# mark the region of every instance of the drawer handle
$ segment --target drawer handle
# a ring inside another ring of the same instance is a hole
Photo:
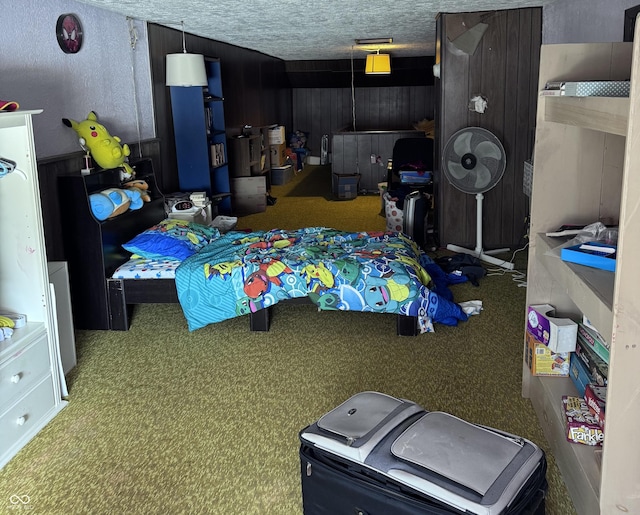
[[[12,384],[13,383],[16,384],[20,381],[22,376],[21,375],[20,373],[13,375],[10,380]]]
[[[16,422],[18,426],[22,426],[25,424],[26,420],[26,416],[21,416],[17,418]]]

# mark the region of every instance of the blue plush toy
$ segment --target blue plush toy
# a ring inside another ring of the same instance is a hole
[[[89,195],[89,199],[92,212],[96,219],[102,221],[116,216],[130,209],[135,210],[139,209],[144,205],[139,191],[131,189],[110,188],[97,193]]]

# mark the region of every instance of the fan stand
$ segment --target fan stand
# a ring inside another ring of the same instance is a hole
[[[482,220],[483,208],[482,208],[484,196],[482,193],[476,193],[476,205],[477,209],[476,218],[476,248],[472,250],[467,248],[451,244],[447,244],[447,249],[456,252],[470,254],[482,260],[509,270],[514,270],[514,264],[494,257],[490,254],[498,254],[511,250],[508,248],[504,248],[488,251],[484,251],[482,247]]]

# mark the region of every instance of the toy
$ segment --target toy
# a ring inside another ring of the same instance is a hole
[[[89,195],[89,201],[93,215],[100,221],[112,218],[127,211],[129,209],[135,210],[139,209],[144,205],[139,191],[132,189],[109,188],[100,192]]]
[[[122,185],[124,189],[130,189],[139,192],[143,202],[151,202],[151,197],[148,191],[149,187],[147,182],[143,180],[133,180],[127,182]]]
[[[130,150],[127,144],[121,145],[120,143],[121,139],[116,136],[111,136],[108,130],[98,122],[97,114],[92,110],[84,121],[78,122],[74,120],[65,118],[62,119],[63,124],[73,129],[79,136],[80,145],[84,148],[89,150],[93,159],[98,165],[104,169],[110,169],[119,167],[123,168],[124,179],[131,178],[135,175],[134,171],[125,160],[130,154]]]

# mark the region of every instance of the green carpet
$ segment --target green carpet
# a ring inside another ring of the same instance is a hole
[[[179,513],[228,514],[301,514],[298,431],[358,391],[375,390],[413,400],[430,410],[441,410],[529,438],[547,450],[550,487],[546,513],[566,515],[574,512],[530,402],[520,396],[525,291],[506,274],[483,278],[479,287],[463,284],[452,287],[456,300],[483,299],[485,311],[456,327],[436,326],[436,332],[412,338],[395,336],[395,315],[347,312],[319,312],[311,305],[275,305],[270,332],[250,333],[247,317],[233,319],[189,333],[179,305],[138,306],[129,332],[77,331],[78,366],[68,375],[70,404],[0,472],[0,512],[11,512],[10,495],[28,495],[33,514],[175,514]],[[288,185],[272,188],[279,202],[264,213],[240,219],[239,227],[263,228],[320,225],[375,230],[384,229],[384,218],[378,215],[380,198],[372,196],[341,202],[285,195],[303,176]],[[308,168],[302,174],[325,172]]]
[[[275,205],[267,207],[266,212],[246,216],[239,219],[238,228],[267,229],[275,228],[288,229],[315,226],[325,226],[347,231],[376,230],[385,230],[386,225],[385,218],[380,215],[380,195],[359,196],[349,200],[336,200],[331,191],[331,166],[305,166],[304,170],[297,173],[292,181],[285,185],[272,187],[271,194],[278,199]]]

